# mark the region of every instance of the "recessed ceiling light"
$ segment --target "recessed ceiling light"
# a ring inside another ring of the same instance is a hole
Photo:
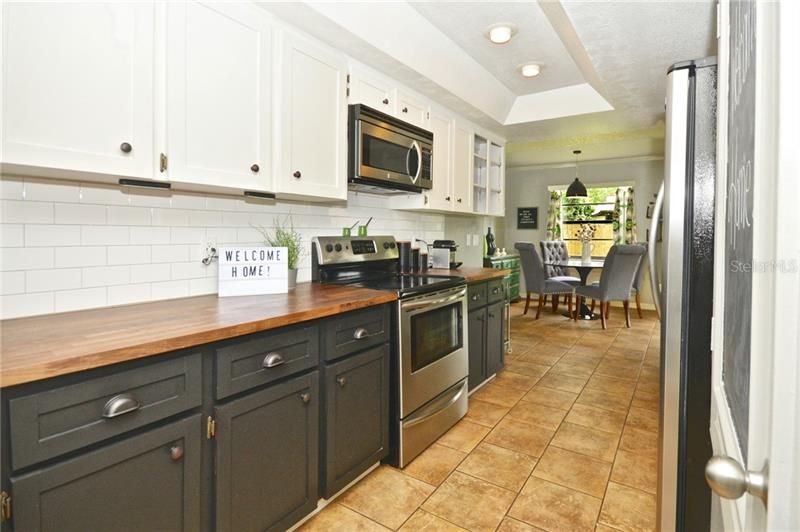
[[[540,74],[542,67],[542,65],[538,63],[532,63],[526,64],[521,66],[520,69],[522,76],[527,78],[534,77]]]
[[[490,27],[487,34],[490,41],[496,44],[505,44],[511,39],[515,32],[515,28],[510,25],[506,24],[498,24]]]

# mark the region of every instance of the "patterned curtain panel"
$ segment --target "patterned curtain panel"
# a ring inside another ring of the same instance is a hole
[[[561,193],[557,191],[552,191],[550,194],[550,199],[548,209],[548,214],[546,230],[546,236],[547,240],[561,240]]]
[[[623,244],[624,242],[623,220],[624,214],[623,208],[624,202],[625,188],[619,187],[616,192],[612,221],[613,235],[614,244]]]
[[[635,216],[634,209],[634,191],[633,186],[627,189],[626,199],[625,220],[625,243],[629,244],[633,244],[637,242],[637,237]]]

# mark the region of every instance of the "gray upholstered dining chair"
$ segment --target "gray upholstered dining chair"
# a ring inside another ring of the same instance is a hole
[[[572,315],[572,296],[574,289],[572,285],[559,281],[546,278],[544,265],[533,243],[527,242],[516,242],[515,247],[519,252],[526,290],[526,302],[523,314],[527,314],[530,304],[531,294],[535,293],[539,295],[535,320],[539,318],[544,302],[545,295],[551,294],[555,297],[560,294],[567,294],[568,311]]]
[[[566,242],[562,240],[540,241],[540,246],[543,260],[545,267],[546,278],[551,280],[563,282],[578,287],[581,283],[580,278],[568,275],[566,268],[560,266],[556,266],[546,263],[562,260],[567,260],[570,258]],[[558,307],[558,296],[552,296],[553,311],[557,311]]]
[[[644,247],[645,253],[641,261],[640,262],[634,278],[631,291],[631,295],[634,297],[638,316],[641,319],[643,315],[641,307],[641,286],[644,266],[647,261],[647,242],[639,242],[635,244]],[[596,302],[593,298],[591,306],[591,311],[594,312]],[[606,307],[605,314],[607,320],[609,316],[609,307]],[[597,283],[592,283],[596,285]]]
[[[610,300],[622,300],[626,321],[626,326],[630,327],[629,301],[632,291],[633,282],[640,265],[644,258],[645,248],[640,245],[614,245],[610,249],[606,258],[599,283],[587,286],[578,286],[575,291],[578,296],[577,307],[578,309],[585,298],[592,298],[600,302],[600,312],[602,328],[607,329],[606,317]],[[577,319],[577,314],[573,317]]]

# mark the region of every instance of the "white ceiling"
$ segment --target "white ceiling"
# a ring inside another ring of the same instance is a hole
[[[653,129],[663,129],[666,69],[675,62],[712,55],[715,51],[715,0],[699,0],[678,2],[665,0],[615,1],[542,0],[517,2],[382,1],[370,2],[264,2],[263,7],[372,67],[392,77],[493,132],[533,150],[613,139],[630,138],[640,129],[644,139],[653,139]],[[507,45],[494,45],[485,36],[486,29],[497,22],[511,22],[518,32]],[[516,67],[527,61],[545,62],[545,67],[539,77],[523,80]],[[569,148],[560,160],[571,160]],[[658,144],[644,141],[641,146]]]

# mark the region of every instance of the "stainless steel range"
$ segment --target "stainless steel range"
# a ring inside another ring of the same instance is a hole
[[[395,424],[393,431],[397,465],[403,467],[464,416],[467,410],[467,382],[468,370],[466,282],[463,277],[408,274],[400,274],[398,245],[392,236],[373,236],[369,237],[315,237],[312,246],[312,279],[319,282],[344,284],[394,292],[399,296],[395,315],[397,323],[395,363],[393,367]]]

